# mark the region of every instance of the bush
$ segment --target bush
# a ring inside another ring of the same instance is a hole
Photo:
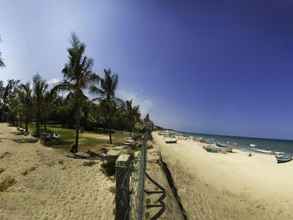
[[[104,163],[101,165],[102,169],[102,170],[105,174],[107,176],[114,176],[115,172],[115,160],[113,161],[108,161]]]

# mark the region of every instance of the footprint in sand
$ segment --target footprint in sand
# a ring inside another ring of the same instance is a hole
[[[0,192],[4,192],[6,190],[10,187],[14,185],[16,182],[16,181],[13,177],[9,176],[7,176],[7,177],[3,179],[0,183]]]
[[[2,159],[8,156],[9,156],[13,155],[9,152],[4,152],[4,153],[0,155],[0,159]]]
[[[37,169],[38,168],[34,166],[32,167],[31,167],[27,169],[20,173],[23,175],[24,176],[25,176],[32,172],[33,171]]]

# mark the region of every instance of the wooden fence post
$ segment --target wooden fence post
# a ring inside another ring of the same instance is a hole
[[[115,220],[129,220],[130,212],[130,195],[129,191],[130,169],[130,155],[126,154],[121,154],[116,161],[115,167],[116,185],[116,194],[115,199],[116,205]]]

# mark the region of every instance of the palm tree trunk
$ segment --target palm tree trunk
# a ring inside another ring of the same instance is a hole
[[[77,153],[78,151],[79,143],[79,139],[80,123],[80,107],[78,104],[76,107],[76,111],[75,126],[75,134],[76,132],[75,139],[75,144],[72,146],[71,151],[73,153]]]
[[[111,128],[108,129],[109,133],[109,143],[112,144],[112,133]]]
[[[112,135],[111,128],[112,124],[111,121],[112,123],[111,119],[112,115],[112,110],[110,104],[110,100],[111,99],[107,98],[108,102],[107,107],[108,117],[107,121],[107,125],[109,137],[109,143],[112,144]]]
[[[45,114],[43,123],[44,125],[44,130],[47,131],[47,115]]]
[[[27,114],[25,117],[25,132],[28,132],[28,125],[29,121],[28,116]]]
[[[37,107],[36,124],[36,136],[39,137],[40,135],[40,122],[41,118],[40,120],[41,116],[39,103]]]

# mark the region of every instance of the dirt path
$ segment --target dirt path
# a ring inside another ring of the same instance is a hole
[[[101,172],[99,162],[91,166],[86,166],[83,160],[78,160],[69,158],[53,149],[45,147],[37,143],[18,143],[14,140],[20,137],[15,135],[16,129],[5,124],[0,124],[0,220],[23,219],[96,219],[113,219],[113,208],[114,194],[109,191],[114,187],[114,182],[107,177]]]
[[[169,185],[165,175],[162,169],[159,164],[159,160],[160,158],[157,150],[153,148],[148,150],[148,155],[147,172],[150,176],[153,179],[158,183],[164,188],[166,197],[165,197],[163,201],[165,205],[165,210],[164,212],[159,219],[166,220],[184,220],[177,203],[175,198]],[[159,204],[158,200],[161,194],[146,194],[146,199],[150,201],[150,204],[158,205]],[[146,179],[146,189],[150,191],[160,191],[160,189],[153,184],[150,180]],[[155,214],[159,212],[160,208],[149,208],[151,209],[146,209],[146,211],[151,217],[155,215]]]

